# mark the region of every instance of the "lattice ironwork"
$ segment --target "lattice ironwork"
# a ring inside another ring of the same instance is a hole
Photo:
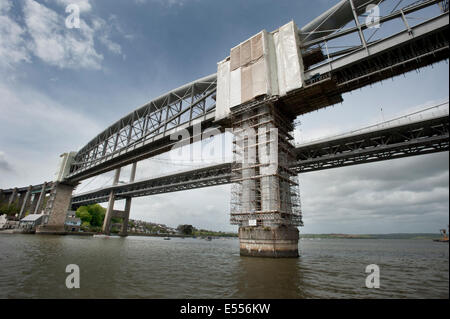
[[[203,120],[207,113],[211,113],[215,108],[216,77],[213,75],[194,82],[172,91],[152,101],[116,122],[97,136],[77,153],[68,178],[73,177],[82,172],[118,157],[145,146],[149,143],[166,136],[181,127],[185,128],[193,125],[196,121]]]
[[[96,203],[108,202],[110,191],[114,191],[116,200],[124,199],[128,197],[140,197],[199,188],[221,185],[230,183],[230,178],[231,164],[226,163],[171,174],[166,176],[156,177],[146,180],[138,181],[127,184],[122,184],[106,187],[80,194],[74,195],[72,199],[72,206],[76,207]]]
[[[383,128],[382,123],[379,128],[372,131],[363,133],[357,132],[347,135],[313,142],[306,145],[302,145],[296,148],[297,162],[293,168],[298,173],[302,173],[319,170],[367,163],[411,156],[445,151],[449,151],[449,119],[447,115],[437,117],[387,128]]]

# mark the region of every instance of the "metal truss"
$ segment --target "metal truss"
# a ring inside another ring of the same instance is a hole
[[[202,122],[206,127],[213,117],[215,108],[216,76],[212,75],[183,86],[164,95],[152,101],[116,122],[98,135],[77,153],[69,175],[67,179],[73,181],[81,180],[108,170],[125,165],[129,162],[136,161],[134,156],[149,152],[155,155],[167,150],[167,144],[172,144],[168,138],[172,133],[184,128],[190,129],[195,123]],[[160,144],[163,138],[165,143]]]
[[[380,40],[366,43],[346,51],[334,52],[331,56],[326,47],[327,42],[366,29],[367,25],[351,28],[312,40],[303,44],[302,52],[305,65],[305,86],[301,89],[290,93],[285,97],[273,101],[287,114],[295,116],[342,102],[342,94],[443,60],[449,57],[448,24],[448,11],[410,28],[405,21],[405,29],[394,35]],[[66,181],[75,182],[169,151],[176,141],[170,141],[170,134],[185,128],[192,132],[193,123],[200,123],[203,129],[213,126],[215,106],[214,96],[216,91],[216,73],[207,77],[183,86],[154,100],[116,122],[96,137],[78,152]],[[405,15],[424,9],[440,1],[428,0],[401,9],[379,19],[381,23],[395,19],[405,19]]]
[[[107,202],[111,191],[114,191],[116,201],[130,197],[140,197],[199,188],[226,184],[230,183],[231,175],[231,164],[226,163],[183,172],[136,182],[123,185],[112,186],[73,196],[72,201],[72,207],[76,207],[96,203]]]
[[[26,193],[28,191],[29,187],[20,187],[20,188],[0,189],[2,195],[9,195],[13,193],[15,190],[18,194],[22,193]],[[33,194],[40,193],[42,190],[43,184],[40,184],[36,185],[32,185],[31,188],[31,193]],[[51,190],[53,186],[53,182],[48,182],[47,184],[46,182],[46,187],[45,191],[47,192],[51,191]]]
[[[310,143],[296,148],[295,153],[297,157],[297,161],[290,168],[300,174],[314,171],[387,160],[439,152],[449,151],[449,119],[447,115],[434,118],[383,129],[376,129],[370,132],[350,134]],[[113,186],[79,195],[73,197],[72,205],[76,207],[82,205],[103,202],[107,202],[110,191],[114,190],[117,199],[145,196],[232,183],[232,162],[218,165],[207,167],[129,184]],[[269,219],[274,218],[274,213],[259,214],[257,219]],[[241,217],[248,219],[248,215]]]
[[[297,158],[297,162],[293,169],[298,173],[303,173],[320,170],[367,163],[424,154],[447,151],[449,150],[449,120],[448,116],[444,116],[423,121],[385,129],[373,131],[368,133],[358,134],[316,142],[296,148]]]
[[[303,43],[302,53],[305,64],[305,76],[306,82],[304,87],[277,101],[272,101],[288,114],[295,116],[342,102],[342,94],[449,58],[448,32],[449,28],[448,2],[445,12],[410,28],[406,22],[404,30],[389,37],[338,52],[327,52],[327,42],[366,29],[365,25],[340,31]],[[216,74],[209,76],[185,85],[154,100],[116,122],[93,139],[77,153],[75,161],[67,178],[67,182],[77,182],[132,163],[169,151],[176,141],[170,141],[170,134],[185,128],[192,132],[193,123],[201,123],[203,129],[213,126],[215,105],[214,96],[216,89]],[[434,143],[435,136],[421,139],[402,141],[396,147],[393,143],[383,144],[370,153],[369,147],[354,149],[346,153],[324,153],[323,156],[299,158],[295,166],[296,171],[300,173],[308,171],[375,161],[376,156],[380,160],[420,154],[428,152],[448,150],[448,143],[445,138]],[[442,1],[426,0],[379,18],[381,23],[395,19],[401,19],[405,22],[405,15],[424,9]],[[13,189],[2,191],[2,196],[12,193]],[[33,191],[38,192],[41,185],[35,185]]]
[[[386,16],[380,18],[380,24],[395,19],[401,19],[404,23],[404,29],[395,34],[376,41],[361,43],[353,47],[332,53],[328,50],[328,42],[360,31],[358,27],[350,28],[303,44],[303,57],[305,64],[305,86],[281,99],[286,111],[296,115],[304,114],[324,107],[343,102],[342,94],[436,63],[449,58],[449,15],[448,11],[414,26],[410,26],[407,21],[407,15],[424,9],[439,2],[435,0],[427,0],[415,5],[400,9]],[[369,25],[361,25],[361,29],[367,29]]]
[[[349,134],[318,141],[296,147],[294,152],[298,161],[290,167],[299,174],[315,171],[413,156],[439,152],[449,151],[449,116],[440,116],[434,118],[383,129],[376,129],[369,132]],[[129,197],[138,197],[206,187],[232,183],[232,163],[224,163],[146,180],[127,184],[121,184],[100,189],[73,196],[73,207],[95,203],[107,202],[110,191],[114,190],[118,200]],[[13,189],[0,190],[1,197],[10,196],[13,192],[22,193],[27,191],[27,187]],[[43,184],[32,186],[32,193],[41,192]],[[53,183],[48,183],[46,191],[50,191]]]

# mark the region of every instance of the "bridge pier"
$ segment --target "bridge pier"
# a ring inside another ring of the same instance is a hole
[[[299,256],[298,249],[299,232],[297,228],[291,225],[279,225],[281,226],[269,227],[265,227],[261,226],[257,227],[239,227],[240,253],[241,256],[263,257],[273,257],[277,258],[284,257],[291,257],[295,258]]]
[[[102,228],[102,232],[107,235],[111,234],[110,233],[111,221],[112,216],[113,218],[115,199],[115,195],[114,190],[111,190],[109,197],[108,205],[103,224]],[[115,170],[115,174],[113,184],[113,186],[118,184],[120,176],[121,170],[121,168],[119,168]]]
[[[8,207],[10,207],[16,200],[18,193],[18,189],[16,188],[14,188],[13,191],[10,196],[8,202]]]
[[[116,216],[113,215],[118,212],[114,210],[115,198],[115,194],[113,189],[110,193],[109,198],[108,205],[102,229],[103,233],[109,235],[111,226],[111,219]],[[124,211],[120,212],[120,216],[122,219],[122,225],[120,230],[119,235],[124,237],[128,235],[128,224],[132,198],[127,196]],[[136,174],[137,163],[136,162],[132,164],[130,179],[130,183],[134,182]],[[119,181],[121,171],[121,167],[115,170],[115,175],[113,185],[117,185]]]
[[[107,209],[104,220],[102,228],[102,232],[107,235],[109,235],[110,234],[111,220],[113,213],[114,209],[115,197],[113,189],[110,193],[109,198]]]
[[[2,205],[5,198],[5,195],[3,190],[1,188],[0,191],[0,205]]]
[[[40,195],[40,193],[35,193],[31,195],[33,196],[32,197],[29,210],[30,212],[30,214],[34,214],[36,209],[37,205]]]
[[[21,219],[26,216],[25,215],[27,211],[30,207],[31,198],[32,186],[30,185],[27,190],[24,196],[23,203],[22,203],[19,215],[19,219]]]
[[[128,230],[129,214],[130,214],[132,198],[128,197],[126,200],[122,225],[121,231],[120,234],[122,236],[128,236]],[[132,165],[130,177],[130,183],[134,182],[135,180],[137,166],[136,162],[132,164]]]
[[[294,138],[288,133],[294,130],[293,121],[279,111],[275,105],[268,103],[258,105],[249,109],[233,111],[234,157],[232,179],[231,223],[239,226],[240,252],[241,256],[270,257],[274,258],[283,257],[298,257],[298,247],[299,233],[297,226],[303,225],[302,220],[298,190],[297,174],[289,169],[289,165],[295,161],[294,146],[291,142]]]
[[[121,230],[119,234],[120,236],[124,237],[128,236],[128,225],[129,217],[131,206],[131,200],[132,202],[131,196],[130,198],[126,198],[125,209],[124,208],[123,220]]]
[[[45,234],[66,234],[64,226],[68,210],[69,210],[73,191],[76,185],[63,183],[61,182],[56,182],[52,187],[51,193],[45,209],[45,214],[48,215],[48,219],[45,224],[37,227],[36,233]],[[35,209],[38,210],[41,203],[46,193],[44,186],[39,197],[38,204]]]
[[[35,214],[39,214],[42,212],[45,196],[46,198],[46,194],[47,182],[44,182],[40,193],[37,199],[36,205],[33,213]]]

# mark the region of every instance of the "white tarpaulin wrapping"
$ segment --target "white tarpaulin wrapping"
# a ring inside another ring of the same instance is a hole
[[[218,63],[217,82],[216,106],[215,113],[215,119],[218,120],[225,118],[229,115],[230,111],[230,63],[229,59],[227,59]]]
[[[230,97],[230,107],[236,106],[241,104],[241,68],[238,68],[233,71],[231,71],[230,76],[230,93],[229,91]]]
[[[303,77],[304,70],[300,52],[297,28],[293,21],[283,26],[273,33],[273,36],[275,45],[277,65],[279,92],[280,97],[291,91],[303,87]]]
[[[268,95],[266,96],[278,95],[282,96],[291,91],[303,87],[303,68],[296,26],[293,21],[269,34],[264,30],[241,44],[231,49],[230,57],[218,63],[216,112],[215,119],[219,120],[227,117],[232,107],[251,101],[259,96]]]

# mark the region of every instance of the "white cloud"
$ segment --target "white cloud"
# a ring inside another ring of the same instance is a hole
[[[24,86],[10,86],[0,82],[0,130],[0,135],[6,137],[0,140],[0,148],[5,155],[0,154],[0,166],[4,166],[5,160],[8,165],[8,172],[0,174],[0,188],[8,188],[12,186],[22,186],[32,184],[38,184],[52,179],[58,160],[58,156],[64,152],[77,150],[100,131],[101,127],[88,116],[60,104],[46,95]]]
[[[20,3],[23,13],[23,22],[17,22],[18,18],[12,16],[11,9],[13,5],[10,0],[0,0],[0,67],[11,67],[20,62],[31,62],[31,57],[35,56],[46,63],[60,68],[79,69],[101,69],[104,57],[97,46],[101,45],[114,55],[122,55],[121,45],[111,39],[111,33],[123,34],[117,20],[111,16],[107,21],[92,14],[92,7],[88,0],[57,0],[57,3],[63,6],[75,3],[80,7],[81,17],[80,21],[81,25],[78,29],[68,29],[65,25],[66,14],[64,10],[59,13],[34,0],[26,0]]]
[[[110,16],[107,22],[106,20],[99,18],[94,18],[92,22],[94,29],[97,35],[99,41],[111,52],[118,55],[122,55],[122,50],[121,46],[117,43],[111,40],[110,35],[115,32],[123,33],[121,29],[116,20],[115,16]]]
[[[79,7],[81,13],[82,12],[86,12],[91,11],[92,7],[89,1],[90,0],[56,0],[57,3],[63,6],[67,7],[68,5],[75,4]]]
[[[12,170],[12,168],[8,161],[7,160],[4,152],[0,151],[0,171],[7,172]]]
[[[449,194],[448,183],[448,154],[443,153],[388,161],[309,173],[300,175],[300,180],[302,203],[305,225],[303,232],[342,232],[354,233],[413,232],[432,232],[439,228],[440,223],[448,223],[448,198]]]
[[[182,6],[186,3],[190,1],[192,2],[194,0],[135,0],[135,3],[139,5],[145,4],[149,2],[153,3],[157,3],[157,4],[169,7],[176,6]]]
[[[14,64],[20,62],[30,62],[30,57],[28,51],[25,46],[26,44],[23,37],[26,31],[21,26],[9,17],[8,15],[12,7],[12,2],[8,0],[0,0],[0,67],[10,67]]]
[[[24,12],[25,22],[33,41],[30,46],[35,55],[48,64],[64,68],[85,68],[100,69],[103,56],[96,51],[94,47],[94,30],[81,19],[81,28],[72,30],[65,28],[65,23],[64,18],[60,16],[54,11],[32,0],[26,0],[24,7]]]

